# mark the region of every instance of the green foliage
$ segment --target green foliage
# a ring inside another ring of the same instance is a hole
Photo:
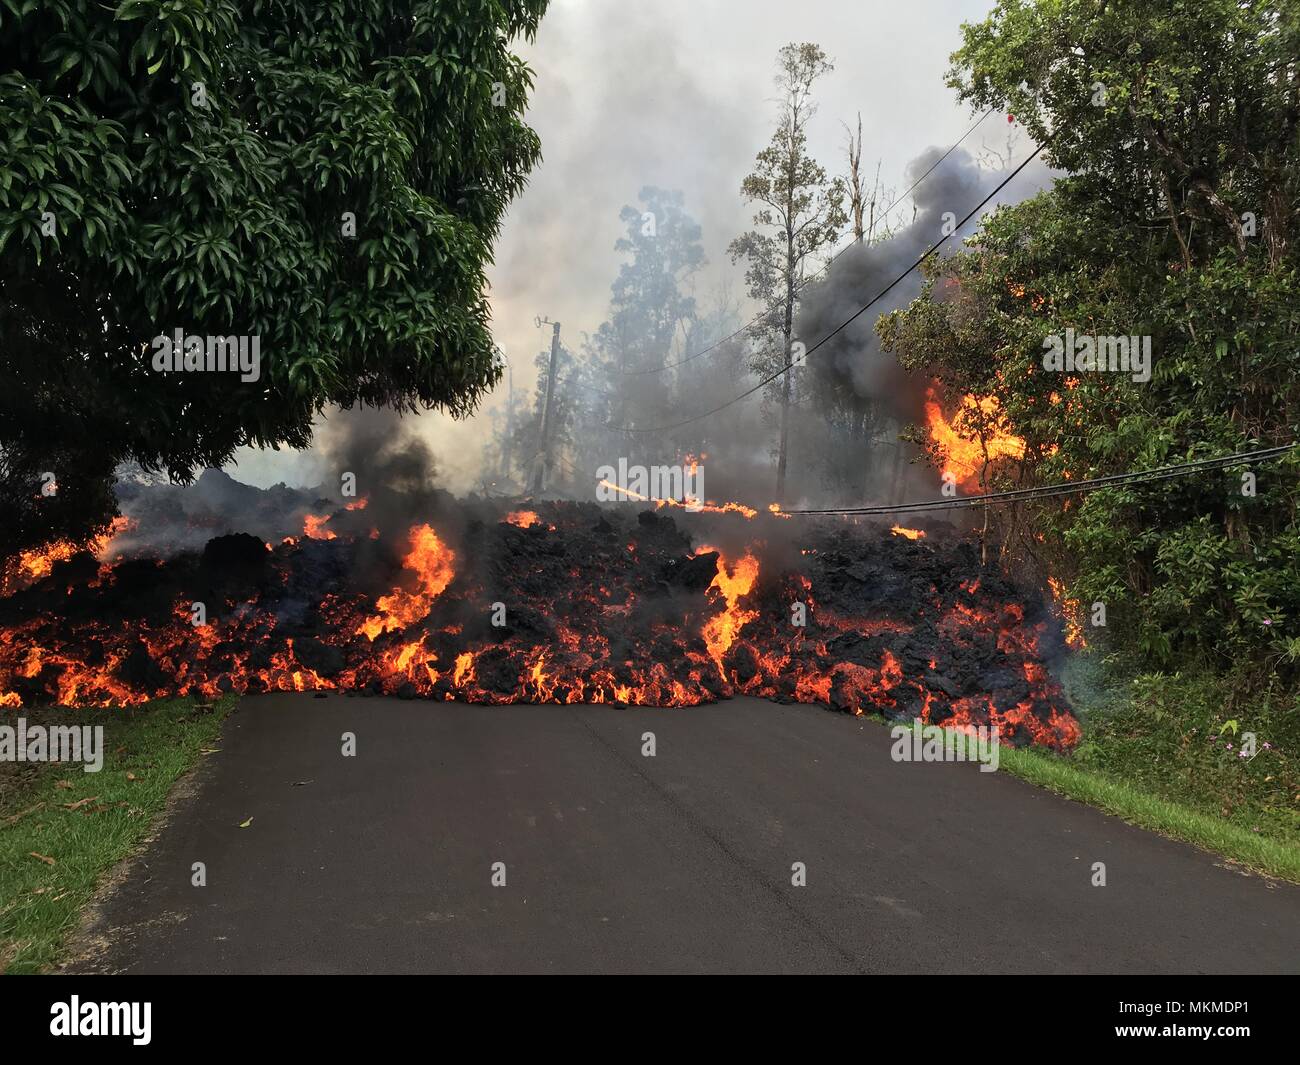
[[[0,974],[28,974],[44,971],[57,960],[60,946],[76,931],[82,909],[90,903],[104,877],[142,843],[177,779],[195,765],[205,748],[209,751],[235,701],[232,696],[207,706],[187,698],[156,701],[142,706],[113,709],[30,708],[24,712],[34,726],[103,727],[103,767],[98,773],[84,773],[79,766],[47,762],[0,762]],[[54,859],[53,865],[32,857],[32,851]]]
[[[1293,843],[1300,841],[1300,704],[1294,691],[1287,692],[1276,680],[1266,682],[1260,690],[1245,695],[1239,680],[1213,676],[1205,670],[1141,673],[1121,687],[1109,681],[1110,698],[1086,700],[1095,707],[1085,717],[1087,739],[1073,754],[1078,764],[1132,784],[1158,796],[1222,818],[1242,828]],[[1254,756],[1243,752],[1244,733],[1254,734]]]
[[[7,131],[0,166],[0,448],[18,450],[39,470],[49,441],[85,458],[86,469],[126,458],[184,479],[201,466],[221,464],[241,444],[304,446],[314,417],[326,405],[379,404],[470,413],[501,372],[492,356],[485,274],[502,215],[539,157],[539,141],[522,119],[532,72],[508,50],[511,37],[534,34],[547,0],[310,0],[127,0],[117,5],[71,0],[0,0],[0,125]],[[154,372],[148,358],[151,338],[180,328],[193,335],[259,335],[263,371],[255,384],[231,374]],[[355,217],[355,236],[344,235],[345,215]]]
[[[1051,163],[1068,172],[1051,190],[990,217],[960,255],[929,270],[922,299],[878,323],[883,341],[910,367],[929,371],[956,389],[994,396],[1011,429],[1026,440],[1024,460],[1004,462],[993,484],[1045,484],[1289,443],[1300,434],[1296,222],[1300,212],[1300,69],[1295,2],[1173,4],[1164,11],[1148,4],[1005,0],[983,24],[965,27],[965,44],[954,56],[952,83],[973,106],[1006,108],[1046,144]],[[1293,457],[1256,468],[1256,495],[1244,493],[1241,468],[1100,492],[1003,514],[1003,532],[1068,580],[1071,597],[1108,605],[1108,637],[1159,665],[1184,659],[1238,666],[1248,662],[1295,670],[1287,649],[1300,619],[1300,529],[1296,514],[1299,460]],[[1044,340],[1071,327],[1079,333],[1152,337],[1153,375],[1147,384],[1115,372],[1052,373],[1043,368]],[[1242,220],[1250,213],[1258,224],[1253,237]]]

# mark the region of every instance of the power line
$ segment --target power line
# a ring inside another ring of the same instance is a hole
[[[631,377],[652,375],[685,365],[715,350],[751,329],[768,315],[764,311],[730,334],[721,338],[702,350],[675,362],[647,370],[624,372],[620,376]],[[889,213],[901,203],[993,113],[995,109],[991,109],[982,116],[955,142],[901,195],[882,211],[881,218],[887,218]],[[839,250],[824,264],[811,274],[799,282],[795,292],[800,291],[828,269],[836,260],[860,242],[855,239]]]
[[[864,313],[934,254],[953,234],[959,231],[1042,151],[1043,145],[1038,145],[1032,153],[984,197],[971,211],[905,270],[857,311],[806,351],[803,356],[805,360]],[[609,430],[639,434],[658,433],[677,429],[709,417],[746,398],[779,378],[793,368],[796,363],[792,361],[741,394],[710,410],[677,423],[647,429],[608,425]]]
[[[1281,457],[1300,446],[1296,442],[1252,451],[1193,461],[1146,471],[1133,471],[1073,482],[1003,492],[892,505],[882,504],[862,507],[783,509],[781,514],[822,515],[877,515],[936,510],[958,509],[1034,499],[1049,498],[1134,483],[1148,483],[1253,462],[1267,461]]]

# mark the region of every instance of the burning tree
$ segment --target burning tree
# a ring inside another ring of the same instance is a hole
[[[1293,226],[1300,211],[1296,128],[1300,105],[1300,27],[1292,4],[1211,0],[1173,15],[1153,6],[1003,2],[985,22],[967,28],[949,80],[974,107],[1009,110],[1044,148],[1048,163],[1068,173],[1048,191],[988,218],[968,249],[929,276],[921,299],[883,322],[882,334],[903,360],[979,396],[992,396],[1010,431],[1025,441],[1017,472],[1027,485],[1053,483],[1290,443],[1296,438],[1300,375],[1295,358],[1298,255]],[[1300,658],[1286,620],[1300,616],[1300,527],[1297,523],[1295,459],[1243,474],[1236,470],[1113,489],[1035,507],[1022,546],[1046,556],[1077,599],[1110,607],[1110,633],[1148,662],[1217,662],[1254,684]],[[1155,357],[1149,375],[1052,366],[1044,351],[1076,334],[1147,338]]]

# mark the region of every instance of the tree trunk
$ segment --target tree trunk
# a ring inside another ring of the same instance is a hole
[[[785,310],[783,328],[785,371],[783,375],[780,433],[776,487],[776,502],[784,506],[786,502],[786,482],[788,455],[789,417],[792,367],[791,350],[795,294],[794,281],[794,256],[793,233],[787,224],[787,257]]]

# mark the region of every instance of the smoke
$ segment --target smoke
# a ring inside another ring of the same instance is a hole
[[[1002,172],[981,169],[962,147],[939,164],[944,149],[932,146],[907,166],[906,181],[909,186],[933,167],[912,195],[915,211],[912,221],[888,240],[875,244],[854,244],[834,261],[824,278],[805,289],[797,322],[797,336],[810,346],[828,334],[905,271],[963,217],[1005,176]],[[891,355],[882,351],[873,325],[881,315],[907,305],[920,294],[920,271],[912,271],[869,310],[825,343],[808,361],[813,373],[862,397],[882,403],[904,421],[920,417],[925,384],[906,374]],[[1030,166],[989,205],[990,210],[1007,195],[1021,196],[1035,184],[1040,188],[1046,170]],[[954,234],[940,254],[949,254],[980,224],[978,215]]]
[[[923,423],[926,380],[903,371],[892,354],[882,351],[874,326],[880,315],[905,306],[920,293],[920,272],[907,269],[1005,176],[1006,171],[984,169],[961,147],[942,159],[944,149],[931,146],[905,167],[904,188],[913,185],[911,217],[885,241],[850,245],[801,294],[794,335],[809,348],[828,337],[796,372],[798,412],[792,430],[787,506],[900,501],[937,495],[938,476],[924,461],[920,449],[896,439],[903,426]],[[665,421],[724,408],[690,426],[657,434],[607,436],[594,450],[580,441],[568,464],[570,490],[578,498],[592,498],[597,479],[578,475],[622,456],[649,464],[675,464],[688,454],[705,456],[707,497],[716,500],[740,500],[761,507],[772,499],[780,411],[757,394],[735,403],[735,397],[757,383],[748,366],[747,333],[674,371],[677,406],[666,413]],[[437,505],[441,488],[462,495],[484,488],[484,447],[494,427],[485,412],[459,423],[434,411],[404,418],[385,410],[330,411],[319,425],[314,448],[298,457],[297,484],[319,484],[321,493],[336,499],[342,473],[356,473],[361,491],[395,518],[419,515],[421,507]],[[847,439],[817,402],[828,394],[874,406],[872,440]],[[1050,182],[1052,174],[1037,161],[1015,178],[985,209],[1029,195]],[[585,318],[607,313],[608,283],[614,272],[611,260],[609,274],[582,279],[583,301],[601,301]],[[584,332],[581,316],[566,324],[566,347],[576,355]],[[272,480],[241,454],[240,479],[266,484]],[[978,216],[951,237],[940,254],[951,254],[979,225]],[[512,361],[515,389],[527,388],[529,362],[517,355]],[[839,328],[900,275],[906,275],[880,300],[845,327]],[[827,455],[840,464],[837,481],[827,474]],[[577,435],[597,435],[589,423]]]
[[[882,243],[852,245],[832,263],[824,278],[805,288],[796,324],[796,336],[811,347],[860,310],[867,301],[901,275],[942,236],[946,212],[953,219],[963,217],[995,181],[995,175],[982,172],[966,152],[960,148],[924,179],[914,192],[915,215],[911,223]],[[807,360],[811,373],[830,384],[881,404],[901,422],[919,419],[925,383],[913,380],[881,346],[874,327],[879,316],[906,305],[920,293],[920,271],[913,271],[872,307],[816,350]],[[938,162],[943,150],[935,146],[911,161],[904,176],[908,186]]]

